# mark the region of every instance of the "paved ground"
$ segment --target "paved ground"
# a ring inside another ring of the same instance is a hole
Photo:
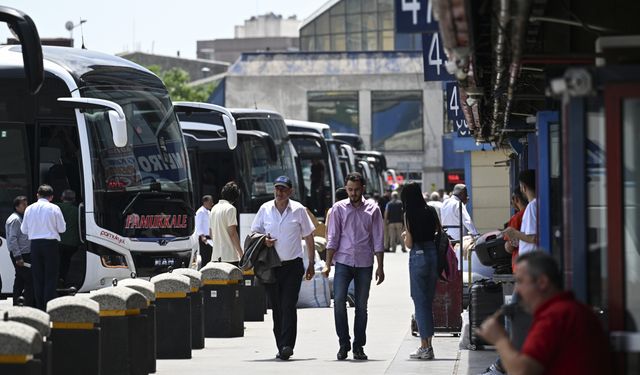
[[[409,294],[408,267],[408,255],[401,253],[386,254],[385,265],[387,280],[380,286],[372,285],[369,307],[368,342],[365,348],[370,360],[366,362],[346,361],[337,361],[335,357],[338,347],[333,320],[332,308],[299,309],[298,338],[294,356],[287,363],[275,359],[276,349],[271,330],[272,322],[270,314],[265,317],[265,322],[246,322],[245,337],[229,339],[206,339],[206,349],[193,351],[193,360],[158,360],[157,374],[178,374],[182,375],[201,374],[211,371],[239,374],[281,374],[285,372],[294,372],[302,374],[350,374],[354,371],[371,374],[474,374],[486,368],[496,354],[490,351],[458,351],[459,338],[450,336],[437,336],[434,340],[436,360],[432,361],[409,360],[407,355],[419,345],[419,340],[411,336],[409,329],[409,320],[413,307]],[[351,323],[353,318],[353,309],[349,309]]]
[[[270,313],[265,316],[265,322],[246,322],[245,337],[229,339],[206,339],[205,350],[193,350],[193,358],[189,360],[157,360],[157,375],[198,375],[207,373],[240,374],[281,374],[288,372],[329,375],[350,374],[357,372],[371,374],[414,374],[451,375],[477,374],[487,367],[495,357],[495,352],[458,350],[460,338],[440,334],[434,339],[435,361],[408,360],[408,356],[419,344],[419,340],[410,335],[409,320],[413,307],[409,294],[408,265],[408,254],[398,253],[387,253],[385,259],[386,282],[379,286],[372,285],[369,307],[368,342],[365,348],[370,360],[365,362],[335,360],[338,347],[331,308],[299,309],[298,338],[294,356],[287,363],[275,359],[276,349],[272,333],[272,322]],[[350,322],[353,323],[353,309],[349,309]],[[3,300],[0,304],[10,303],[10,300]]]

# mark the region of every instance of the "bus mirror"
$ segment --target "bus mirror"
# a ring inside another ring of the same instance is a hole
[[[25,74],[27,81],[30,94],[36,94],[42,86],[44,79],[43,57],[41,43],[37,29],[34,23],[30,17],[22,12],[12,8],[0,6],[0,21],[7,23],[10,29],[19,41],[21,45]]]
[[[108,112],[114,145],[117,147],[125,147],[128,142],[128,138],[126,124],[126,119],[124,116],[120,116],[115,110],[109,110]]]
[[[226,135],[226,138],[229,149],[232,150],[236,148],[237,144],[237,130],[235,122],[233,119],[225,114],[223,114],[222,117],[223,118]]]
[[[113,142],[116,147],[123,147],[127,145],[128,139],[126,124],[126,117],[121,106],[114,102],[102,99],[78,97],[63,97],[58,99],[62,106],[66,105],[76,109],[95,109],[108,110],[109,121],[112,132]]]

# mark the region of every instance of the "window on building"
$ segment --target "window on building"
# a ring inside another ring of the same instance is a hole
[[[308,105],[308,117],[309,121],[328,124],[334,132],[345,132],[359,134],[359,122],[358,91],[313,91],[307,93]]]
[[[394,14],[394,0],[342,0],[303,27],[300,32],[300,46],[303,51],[363,51],[394,50],[398,41],[396,40]],[[414,37],[408,35],[401,38],[402,50],[413,50],[421,48],[421,44],[416,42]],[[329,36],[329,42],[325,43],[321,36]],[[314,40],[306,39],[309,37]]]
[[[372,128],[371,143],[373,149],[383,151],[416,151],[423,150],[423,106],[422,91],[372,91]]]

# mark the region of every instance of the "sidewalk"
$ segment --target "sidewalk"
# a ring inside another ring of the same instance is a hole
[[[408,253],[385,253],[386,281],[380,286],[372,285],[369,303],[368,341],[365,349],[370,361],[358,362],[352,360],[336,361],[336,354],[338,347],[334,324],[332,308],[298,309],[298,337],[294,355],[287,363],[275,359],[276,349],[272,332],[272,319],[270,313],[266,315],[264,322],[245,322],[245,337],[226,339],[206,339],[205,349],[192,351],[194,357],[190,360],[157,360],[157,375],[199,375],[207,373],[252,374],[276,374],[281,375],[285,373],[334,375],[359,373],[382,374],[476,375],[482,372],[496,357],[495,351],[489,350],[480,351],[458,350],[460,338],[449,335],[436,335],[433,342],[436,359],[432,361],[409,360],[408,356],[419,344],[419,339],[410,334],[410,318],[414,306],[409,295]],[[354,309],[349,307],[349,320],[352,325]],[[2,300],[0,304],[11,304],[10,300]]]
[[[435,336],[433,343],[436,357],[434,361],[409,360],[408,356],[419,344],[419,339],[410,335],[410,317],[414,308],[409,295],[408,264],[408,254],[398,253],[386,253],[385,258],[386,281],[380,286],[372,285],[369,303],[368,341],[365,349],[370,361],[358,362],[352,360],[336,361],[336,354],[338,347],[334,325],[332,308],[298,309],[298,337],[294,355],[288,363],[275,359],[276,349],[272,333],[272,320],[269,312],[264,322],[245,322],[245,337],[228,339],[206,339],[206,349],[193,351],[193,360],[158,360],[157,375],[170,374],[191,375],[207,373],[212,371],[235,374],[281,374],[289,372],[330,375],[351,374],[355,371],[370,374],[476,374],[481,372],[495,359],[495,352],[458,350],[459,337],[444,335]],[[354,309],[349,308],[350,322],[352,324]]]

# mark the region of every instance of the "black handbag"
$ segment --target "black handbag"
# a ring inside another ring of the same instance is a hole
[[[427,206],[429,210],[432,214],[436,225],[436,230],[434,240],[437,256],[437,273],[440,279],[444,281],[448,281],[450,274],[449,266],[447,257],[447,253],[450,245],[448,236],[444,231],[435,209],[431,206]]]

